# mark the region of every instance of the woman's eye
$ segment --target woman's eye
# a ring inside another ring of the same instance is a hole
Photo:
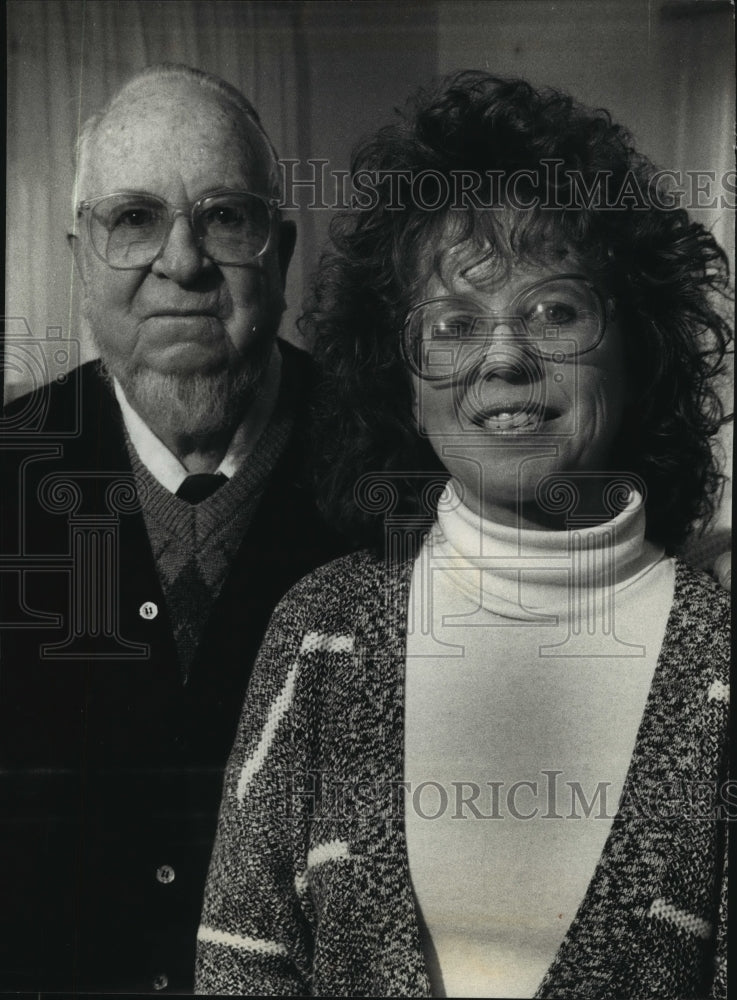
[[[537,326],[568,326],[576,324],[578,312],[575,306],[569,303],[561,301],[538,302],[526,319]]]
[[[469,314],[453,314],[455,315],[443,317],[433,328],[433,336],[445,339],[452,339],[456,340],[465,338],[470,336],[473,332],[477,317]]]

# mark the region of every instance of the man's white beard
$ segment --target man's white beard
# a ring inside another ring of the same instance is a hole
[[[116,359],[102,356],[107,372],[119,381],[128,401],[147,423],[147,415],[154,416],[159,426],[166,426],[176,434],[197,437],[212,435],[235,429],[261,388],[270,355],[270,349],[250,358],[236,370],[228,369],[205,373],[181,374],[164,373],[148,368],[136,368]]]

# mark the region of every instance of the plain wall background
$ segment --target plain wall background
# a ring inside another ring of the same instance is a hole
[[[219,74],[251,97],[282,156],[299,160],[303,177],[308,157],[328,160],[328,170],[348,170],[352,145],[366,133],[387,122],[412,91],[436,75],[460,68],[481,68],[563,88],[585,103],[606,107],[633,132],[639,147],[664,168],[714,170],[719,176],[734,168],[734,35],[732,6],[723,0],[314,0],[42,0],[12,0],[7,4],[8,34],[7,233],[6,316],[13,318],[6,354],[6,395],[9,399],[49,376],[62,364],[59,344],[79,337],[81,361],[96,354],[79,315],[78,285],[64,237],[70,222],[72,175],[71,153],[77,125],[137,69],[159,60],[184,61]],[[331,211],[307,208],[309,196],[299,194],[298,244],[287,290],[288,307],[282,334],[300,344],[295,322],[327,234]],[[734,212],[722,209],[694,213],[713,229],[734,260]],[[721,521],[729,520],[729,494],[722,507]],[[731,428],[722,435],[726,449],[731,448]]]
[[[311,157],[328,161],[327,170],[347,170],[354,142],[388,120],[414,89],[436,75],[460,68],[482,68],[564,88],[586,103],[603,106],[632,130],[639,146],[664,168],[709,169],[720,175],[733,167],[734,90],[733,17],[730,4],[721,0],[318,0],[260,0],[9,0],[8,15],[7,316],[26,319],[32,335],[44,341],[47,326],[63,338],[81,336],[83,358],[95,355],[78,316],[77,283],[65,238],[70,220],[72,176],[71,153],[77,126],[132,73],[155,60],[179,60],[219,73],[253,99],[281,155],[302,162],[296,176],[310,176],[305,161]],[[298,245],[290,276],[283,334],[299,342],[293,327],[327,232],[331,211],[308,208],[308,192],[298,194]],[[733,213],[722,209],[694,213],[711,227],[734,259]],[[6,373],[10,397],[27,388],[33,375],[12,364]]]

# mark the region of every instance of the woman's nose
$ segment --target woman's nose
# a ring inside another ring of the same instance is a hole
[[[486,379],[500,378],[508,382],[532,381],[540,377],[540,367],[521,320],[500,319],[495,321],[488,320],[479,354],[477,365],[477,376]]]

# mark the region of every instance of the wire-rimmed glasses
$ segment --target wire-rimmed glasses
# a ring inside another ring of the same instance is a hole
[[[402,332],[403,353],[413,373],[424,380],[447,380],[475,365],[494,342],[518,345],[542,358],[560,361],[590,352],[601,342],[613,309],[613,299],[606,299],[591,280],[581,274],[561,274],[538,281],[522,289],[501,313],[491,313],[476,299],[454,296],[443,296],[423,300],[409,311]]]

